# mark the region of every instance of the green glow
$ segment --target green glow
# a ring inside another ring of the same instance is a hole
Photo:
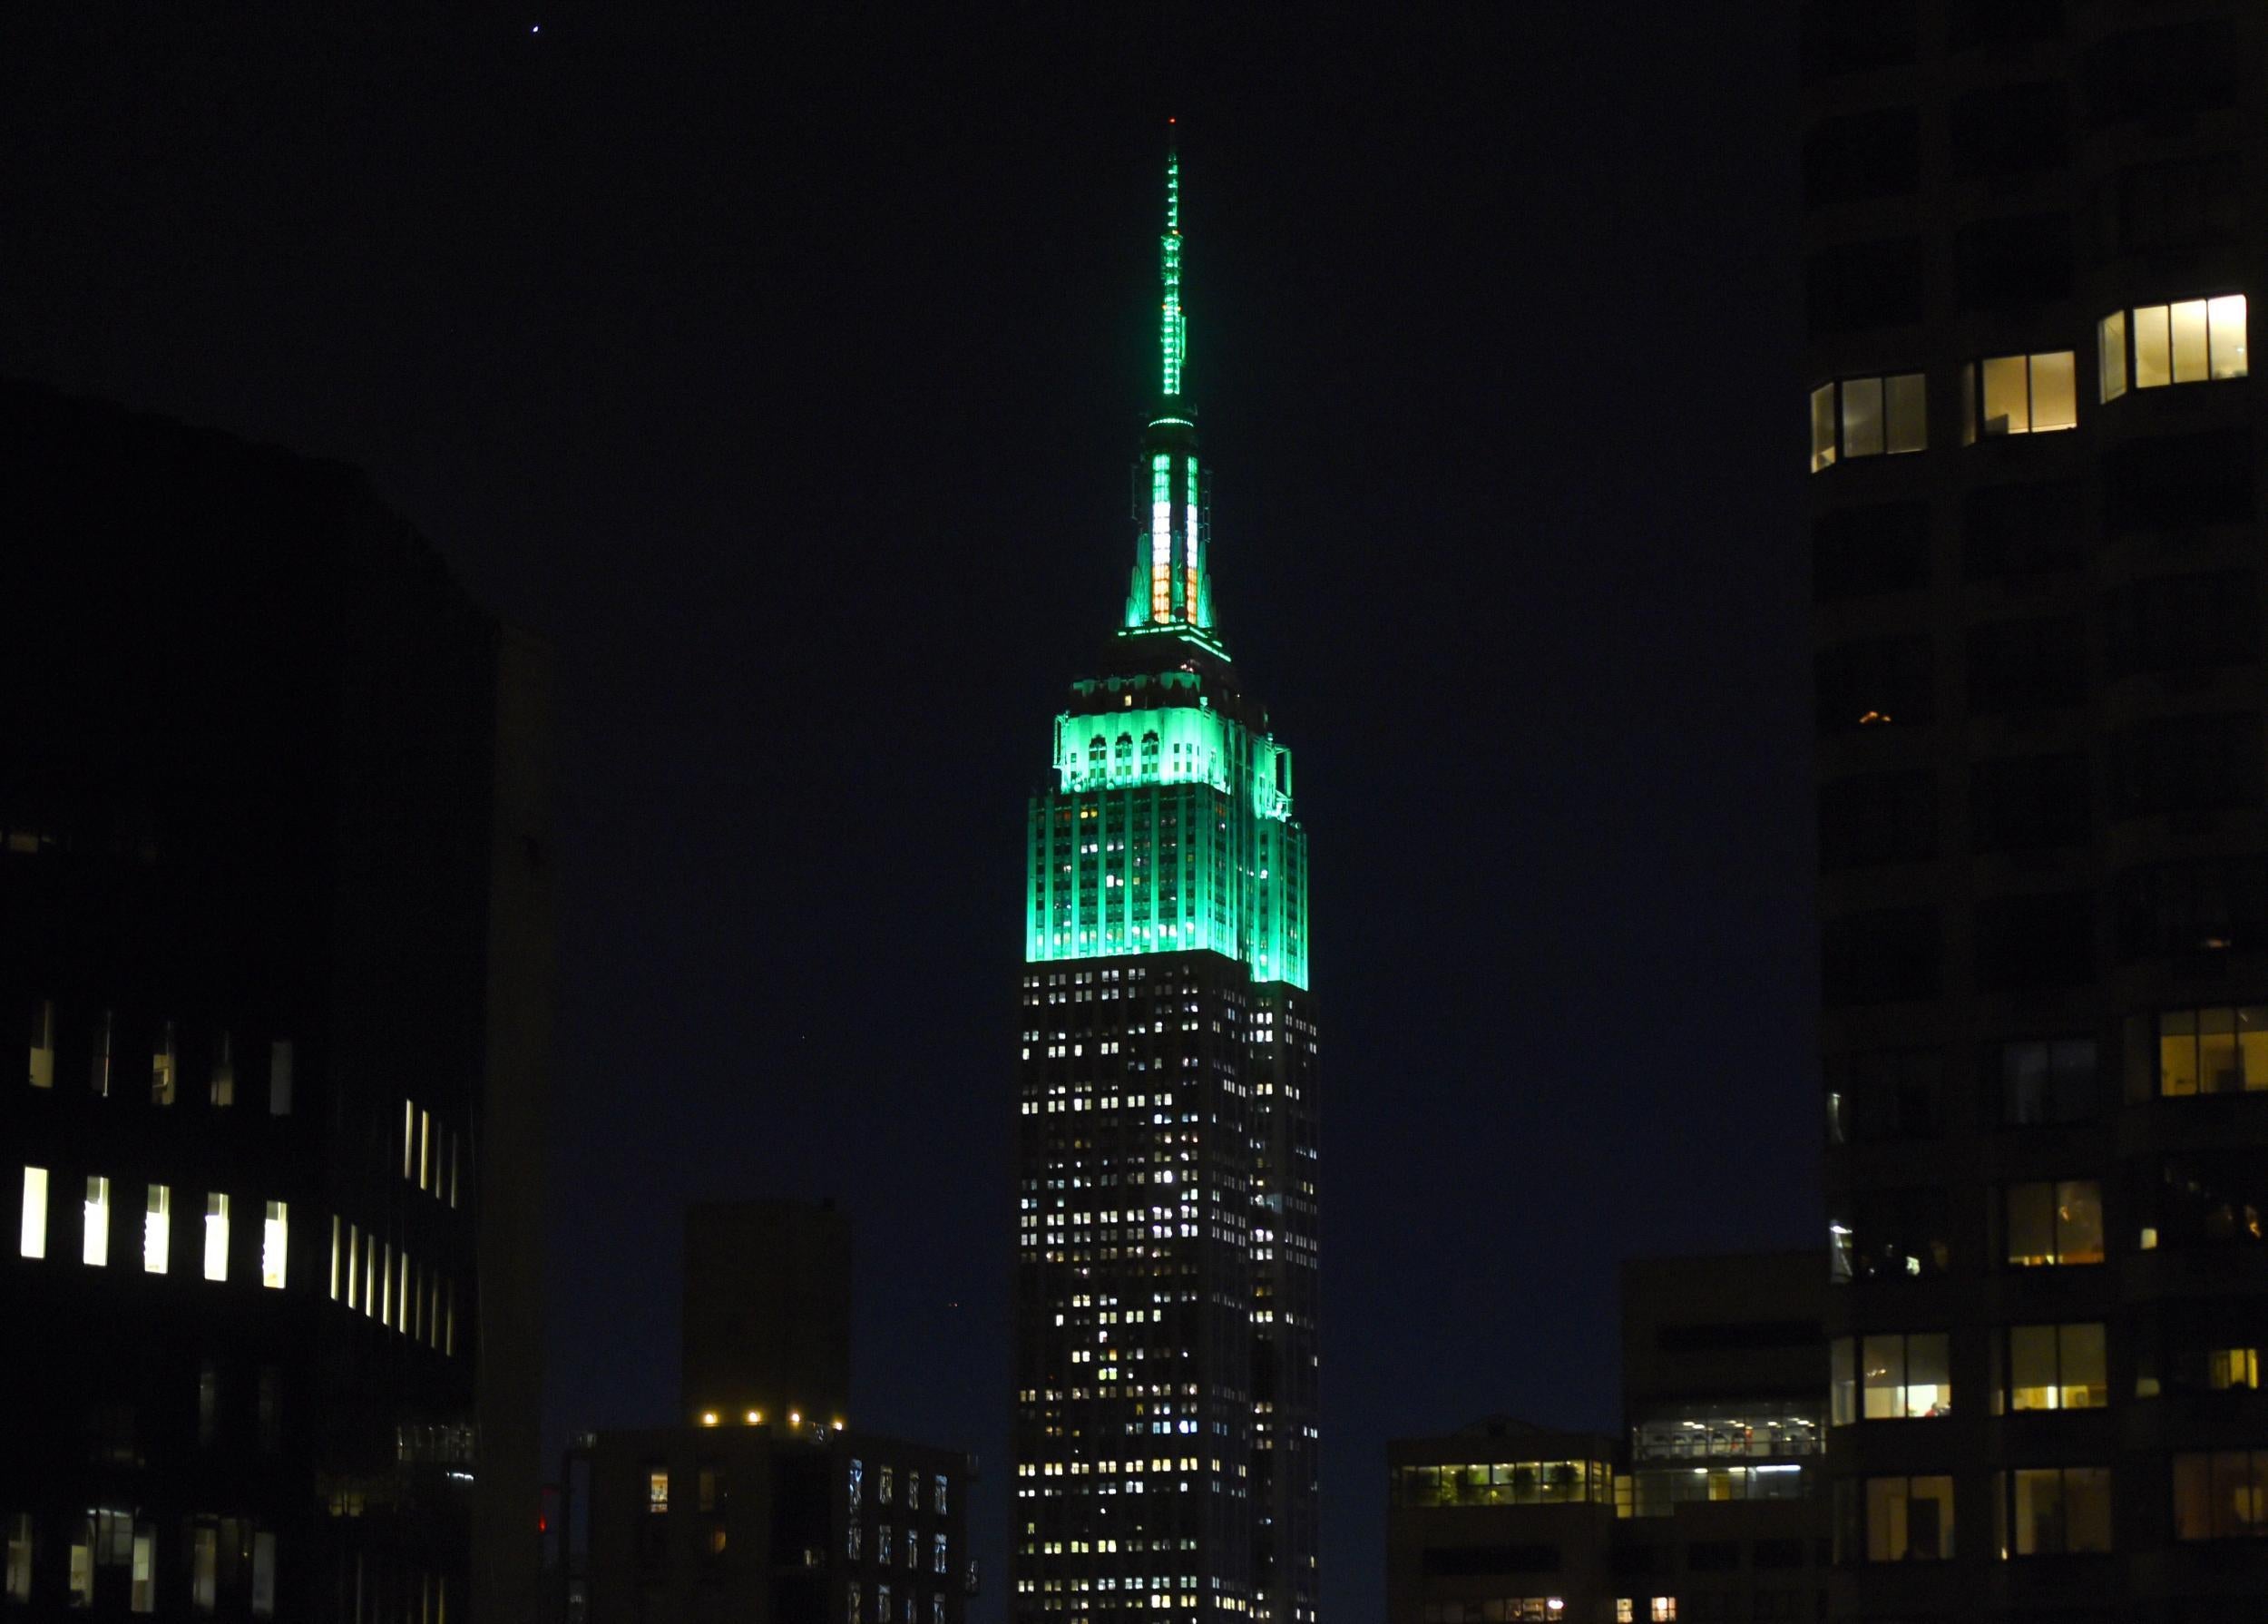
[[[1291,752],[1214,707],[1199,670],[1180,648],[1158,658],[1167,670],[1076,683],[1079,706],[1056,719],[1052,786],[1029,803],[1026,962],[1035,963],[1157,952],[1216,951],[1244,962],[1254,982],[1309,986],[1305,833],[1293,817]],[[1165,410],[1147,426],[1148,512],[1139,515],[1121,638],[1168,637],[1227,662],[1214,626],[1202,482],[1192,420],[1178,411],[1186,338],[1179,299],[1178,155],[1168,152],[1166,232],[1163,236]]]
[[[1291,752],[1210,708],[1194,673],[1170,672],[1078,685],[1087,698],[1124,698],[1129,708],[1061,715],[1056,724],[1054,787],[1030,805],[1026,956],[1028,963],[1207,948],[1244,961],[1256,980],[1308,985],[1305,830],[1291,817]]]
[[[1161,238],[1161,266],[1164,295],[1161,328],[1163,392],[1168,398],[1179,396],[1186,352],[1186,328],[1180,303],[1180,238],[1178,229],[1178,151],[1169,146],[1167,173],[1166,229]]]
[[[1204,528],[1200,467],[1186,436],[1176,436],[1171,448],[1150,452],[1148,509],[1138,535],[1123,625],[1125,630],[1210,630],[1213,621],[1207,537]]]

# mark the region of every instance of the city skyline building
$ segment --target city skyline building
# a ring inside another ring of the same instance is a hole
[[[683,1389],[677,1425],[609,1427],[575,1435],[561,1465],[548,1619],[581,1624],[963,1624],[982,1577],[969,1549],[969,1504],[978,1458],[957,1450],[854,1428],[849,1422],[853,1238],[850,1218],[833,1202],[766,1198],[689,1205],[684,1223]]]
[[[0,483],[22,549],[9,594],[21,620],[0,656],[0,684],[15,698],[0,788],[0,993],[28,1067],[0,1090],[14,1241],[0,1257],[0,1315],[12,1327],[15,1402],[0,1462],[0,1612],[33,1617],[524,1619],[537,1603],[543,1228],[551,962],[548,656],[472,602],[428,545],[352,468],[12,382],[0,386]]]
[[[1619,1436],[1549,1429],[1498,1414],[1442,1435],[1388,1442],[1387,1624],[1673,1624],[1677,1621],[1815,1619],[1825,1610],[1828,1518],[1821,1469],[1827,1358],[1818,1323],[1825,1286],[1814,1251],[1626,1258],[1620,1272],[1622,1416]]]
[[[2263,739],[2263,398],[2247,364],[2249,294],[2267,279],[2268,10],[2226,0],[1905,4],[1805,5],[1802,45],[1813,647],[1832,1386],[1826,1450],[1838,1548],[1831,1614],[1840,1619],[2214,1621],[2257,1619],[2268,1580],[2268,815]]]
[[[1160,392],[1134,469],[1133,555],[1122,622],[1055,724],[1051,779],[1031,801],[1019,1086],[1012,1615],[1068,1624],[1129,1615],[1309,1624],[1317,1612],[1317,1041],[1309,973],[1305,834],[1292,815],[1292,758],[1239,680],[1215,623],[1207,474],[1187,395],[1178,151],[1168,146],[1161,258]]]

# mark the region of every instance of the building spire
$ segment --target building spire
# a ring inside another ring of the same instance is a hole
[[[1187,336],[1180,291],[1179,174],[1176,120],[1168,119],[1164,230],[1160,237],[1162,394],[1159,405],[1146,428],[1135,495],[1139,526],[1123,626],[1127,632],[1167,631],[1199,641],[1226,657],[1212,635],[1213,615],[1207,554],[1209,545],[1195,424],[1182,396]]]
[[[1180,235],[1178,224],[1179,191],[1177,121],[1169,116],[1166,181],[1165,228],[1161,237],[1161,271],[1163,289],[1161,336],[1163,396],[1170,402],[1180,396],[1186,351],[1186,327],[1180,301]]]

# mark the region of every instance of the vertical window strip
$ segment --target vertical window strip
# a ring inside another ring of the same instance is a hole
[[[207,1281],[224,1282],[227,1277],[230,1198],[225,1193],[209,1192],[207,1197],[204,1235],[203,1276]]]
[[[170,1269],[170,1186],[152,1184],[148,1187],[145,1206],[144,1248],[143,1267],[147,1274],[164,1275]]]
[[[45,1256],[49,1173],[47,1169],[25,1166],[24,1177],[19,1238],[19,1256],[28,1259],[44,1259]]]
[[[110,1218],[110,1181],[106,1177],[91,1176],[86,1179],[82,1257],[83,1265],[93,1267],[107,1267]]]
[[[262,1240],[262,1286],[269,1289],[284,1289],[287,1283],[288,1245],[288,1204],[279,1199],[266,1202]]]

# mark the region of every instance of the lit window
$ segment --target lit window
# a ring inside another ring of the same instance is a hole
[[[1675,1597],[1655,1597],[1650,1600],[1648,1619],[1657,1624],[1668,1621],[1673,1624],[1677,1618],[1677,1604]]]
[[[2128,387],[2127,327],[2126,314],[2122,311],[2105,318],[2098,326],[2099,399],[2107,402],[2125,395]]]
[[[17,1603],[28,1602],[31,1595],[33,1551],[33,1521],[29,1514],[18,1513],[8,1518],[5,1557],[5,1594],[7,1600]]]
[[[1948,1336],[1946,1333],[1870,1335],[1862,1338],[1838,1338],[1830,1348],[1833,1377],[1831,1424],[1846,1424],[1852,1420],[1942,1418],[1951,1413]]]
[[[2007,1228],[2005,1258],[2011,1267],[2024,1267],[2099,1263],[2104,1260],[2100,1187],[2096,1181],[2073,1180],[2011,1185],[2006,1190]]]
[[[144,1233],[144,1268],[146,1273],[162,1275],[168,1272],[170,1262],[170,1187],[153,1184],[147,1187]]]
[[[875,1624],[893,1624],[893,1602],[892,1585],[883,1582],[875,1587]]]
[[[45,1257],[48,1170],[43,1168],[25,1167],[24,1170],[19,1245],[19,1255],[24,1258],[40,1259]]]
[[[413,1177],[415,1162],[416,1130],[416,1110],[413,1102],[406,1100],[404,1105],[402,1146],[403,1177],[406,1181]]]
[[[1950,1475],[1881,1477],[1864,1479],[1867,1553],[1869,1561],[1950,1560],[1954,1555],[1953,1491]]]
[[[54,1006],[52,1001],[42,1000],[35,1003],[33,1009],[29,1054],[29,1083],[33,1088],[48,1089],[53,1088],[54,1060]]]
[[[83,1209],[83,1263],[88,1267],[102,1267],[107,1265],[110,1209],[110,1180],[106,1178],[90,1176],[86,1181]]]
[[[77,1610],[93,1606],[94,1581],[94,1528],[92,1519],[74,1521],[72,1525],[67,1557],[67,1599],[71,1608]]]
[[[670,1482],[668,1472],[662,1470],[650,1470],[648,1473],[648,1507],[650,1513],[664,1513],[669,1510]]]
[[[267,1201],[262,1240],[262,1285],[268,1288],[279,1289],[285,1287],[288,1251],[288,1203],[277,1200]]]
[[[943,1514],[948,1511],[948,1480],[944,1474],[937,1474],[934,1479],[934,1509],[937,1513]]]
[[[1993,357],[1963,368],[1963,445],[1970,444],[1979,438],[2049,432],[2077,427],[2076,357],[2071,351]]]
[[[2268,1451],[2234,1451],[2173,1455],[2175,1537],[2181,1541],[2268,1538]]]
[[[342,1221],[335,1213],[331,1218],[328,1292],[331,1300],[339,1301],[341,1288],[342,1239]]]
[[[2253,1346],[2210,1350],[2207,1356],[2207,1384],[2212,1390],[2256,1389],[2260,1386],[2260,1359],[2258,1350]]]
[[[168,1107],[176,1101],[177,1069],[172,1022],[162,1023],[152,1051],[152,1096],[153,1103]]]
[[[2059,1325],[2018,1326],[2009,1329],[2008,1406],[2016,1411],[2100,1408],[2107,1403],[2106,1327],[2098,1322]]]
[[[2247,376],[2247,299],[2242,293],[2116,311],[2098,323],[2098,348],[2101,359],[2101,399],[2107,401],[2120,397],[2130,386],[2136,390]]]
[[[208,1193],[204,1229],[203,1274],[207,1281],[225,1281],[227,1276],[230,1225],[230,1197],[222,1193]]]
[[[132,1539],[131,1561],[130,1611],[138,1614],[147,1614],[155,1611],[155,1524],[147,1521],[135,1524]]]
[[[2168,1097],[2268,1091],[2268,1006],[2241,1006],[2161,1012],[2156,1020],[2157,1093]]]
[[[2107,1552],[2112,1547],[2111,1513],[2111,1473],[2107,1467],[2023,1469],[2000,1474],[2002,1531],[2000,1558]]]
[[[1810,468],[1815,473],[1848,458],[1921,452],[1928,447],[1925,375],[1911,373],[1838,380],[1813,390],[1811,396],[1812,447]]]
[[[846,1584],[846,1624],[863,1624],[862,1592],[860,1583],[855,1580]]]
[[[272,1115],[290,1115],[292,1106],[295,1053],[293,1043],[288,1040],[278,1040],[271,1046],[269,1085],[269,1109]]]
[[[226,1108],[234,1105],[235,1080],[231,1038],[230,1033],[223,1032],[219,1034],[210,1072],[210,1101],[215,1108]]]

